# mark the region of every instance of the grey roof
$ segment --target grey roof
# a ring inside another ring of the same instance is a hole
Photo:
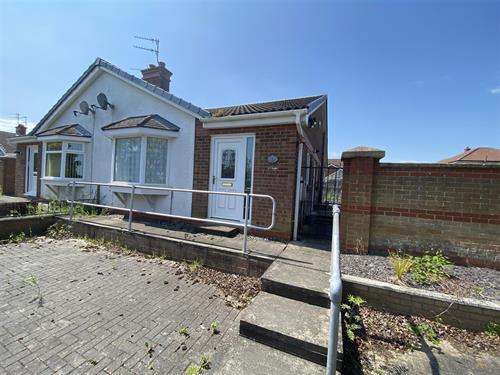
[[[154,85],[128,73],[100,58],[97,58],[81,76],[77,80],[63,95],[48,112],[28,135],[34,135],[39,129],[57,109],[69,96],[87,77],[93,70],[99,67],[105,68],[126,79],[143,87],[152,93],[184,108],[189,111],[202,117],[207,117],[211,114],[205,110],[186,101]]]
[[[17,135],[15,133],[0,131],[0,156],[3,152],[4,155],[9,153],[13,153],[16,151],[16,147],[14,144],[10,144],[8,141],[9,138],[13,138]]]
[[[225,107],[206,109],[211,113],[213,117],[220,117],[250,114],[281,111],[302,109],[311,108],[311,110],[322,103],[326,99],[326,95],[321,95],[317,96],[313,96],[289,99],[279,100],[266,102],[245,104]]]
[[[56,135],[70,136],[79,137],[92,137],[91,133],[87,131],[84,127],[79,124],[71,124],[69,125],[65,125],[53,128],[37,133],[36,136],[39,137],[49,136]]]
[[[130,128],[140,127],[171,131],[179,131],[179,127],[162,117],[157,114],[151,114],[149,115],[137,116],[129,117],[102,127],[102,130],[110,130]]]

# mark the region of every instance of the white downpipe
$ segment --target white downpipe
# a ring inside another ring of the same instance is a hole
[[[332,244],[331,253],[331,268],[330,289],[329,293],[330,301],[330,316],[328,342],[327,367],[326,375],[332,375],[336,373],[337,357],[338,332],[340,308],[342,297],[342,286],[340,266],[340,253],[339,230],[339,222],[340,210],[338,205],[334,205],[333,210]]]
[[[294,218],[293,237],[294,242],[297,240],[298,232],[299,208],[300,203],[301,185],[301,172],[302,168],[303,150],[303,142],[299,143],[297,162],[296,183],[295,205],[294,208]]]

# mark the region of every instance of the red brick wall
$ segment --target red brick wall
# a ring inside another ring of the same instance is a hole
[[[0,186],[1,190],[4,195],[14,195],[15,191],[15,173],[16,159],[11,157],[0,157]]]
[[[292,237],[294,208],[296,165],[297,157],[297,146],[298,138],[295,124],[288,125],[251,127],[232,129],[204,129],[201,123],[197,121],[196,130],[194,171],[194,189],[209,190],[210,151],[211,143],[211,136],[217,135],[247,133],[255,133],[255,145],[254,170],[253,192],[257,194],[267,194],[273,196],[277,201],[276,216],[276,224],[271,232],[254,233],[288,240]],[[271,205],[268,200],[255,199],[252,208],[252,224],[266,226],[270,224]],[[192,212],[194,217],[207,217],[208,199],[205,195],[194,194]],[[272,154],[276,155],[280,161],[274,165],[269,165],[266,158]]]
[[[500,269],[500,166],[428,164],[402,164],[380,163],[374,158],[354,158],[344,160],[344,173],[342,203],[341,238],[343,250],[353,252],[384,252],[390,249],[399,249],[414,253],[422,253],[429,250],[441,250],[449,257],[460,263],[484,266]]]
[[[26,150],[28,145],[38,145],[39,154],[38,161],[38,172],[37,193],[37,197],[41,196],[40,195],[41,180],[40,180],[42,168],[41,169],[42,157],[42,152],[41,154],[42,147],[42,143],[32,143],[28,144],[17,144],[17,152],[15,172],[15,196],[23,196],[25,192],[25,184],[26,162]]]

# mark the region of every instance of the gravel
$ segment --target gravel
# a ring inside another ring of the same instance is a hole
[[[451,277],[443,279],[439,284],[425,285],[420,285],[414,282],[409,274],[405,275],[403,281],[405,285],[412,287],[449,294],[461,297],[466,297],[494,301],[500,301],[500,272],[492,269],[475,267],[467,267],[454,265],[449,267],[448,272]],[[342,273],[360,277],[368,278],[391,283],[395,283],[394,274],[392,267],[387,257],[383,256],[370,255],[341,254],[341,263]]]

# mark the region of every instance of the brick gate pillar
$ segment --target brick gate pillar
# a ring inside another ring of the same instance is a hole
[[[345,252],[364,253],[368,253],[370,230],[371,212],[372,192],[375,168],[381,158],[385,157],[385,151],[373,148],[365,147],[356,147],[342,153],[343,169],[342,196],[340,232],[341,250]]]

